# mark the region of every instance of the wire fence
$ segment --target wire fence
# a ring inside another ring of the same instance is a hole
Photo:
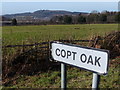
[[[12,45],[2,46],[2,80],[4,85],[6,85],[10,82],[13,81],[21,75],[23,74],[32,75],[36,73],[44,71],[48,71],[50,69],[54,68],[55,65],[55,68],[58,68],[60,65],[60,63],[57,63],[53,61],[50,61],[50,43],[53,41],[48,41],[46,42],[36,43],[32,44],[14,45]],[[105,49],[110,50],[110,55],[111,57],[115,57],[120,55],[120,36],[119,38],[120,33],[115,34],[113,33],[114,34],[109,34],[109,35],[103,38],[100,38],[99,36],[91,40],[54,40],[54,41],[58,41],[63,43],[67,43],[80,45],[85,46],[98,48],[102,48]],[[56,66],[57,64],[57,67]],[[16,78],[13,78],[14,77]]]

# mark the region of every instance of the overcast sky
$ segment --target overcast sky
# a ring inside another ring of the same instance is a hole
[[[63,10],[75,12],[90,12],[94,10],[96,10],[100,12],[104,10],[113,11],[118,11],[118,2],[2,2],[2,15],[7,14],[23,13],[26,12],[33,12],[37,10]]]

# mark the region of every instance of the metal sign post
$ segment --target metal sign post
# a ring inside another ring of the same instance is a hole
[[[100,80],[100,75],[99,75],[95,73],[93,73],[93,77],[92,86],[92,90],[98,90],[98,88]]]
[[[93,72],[93,82],[92,86],[93,90],[97,90],[98,88],[99,83],[100,79],[100,75],[104,75],[108,74],[108,69],[109,55],[109,51],[107,50],[92,48],[86,47],[75,45],[59,43],[54,42],[50,44],[52,45],[51,49],[52,53],[51,52],[52,58],[53,60],[57,60],[57,61],[61,62],[61,88],[64,90],[66,89],[66,65],[64,64],[67,64],[77,67]]]
[[[66,89],[67,81],[66,83],[67,79],[66,81],[67,74],[66,65],[62,63],[61,64],[61,88],[62,90],[66,90]]]

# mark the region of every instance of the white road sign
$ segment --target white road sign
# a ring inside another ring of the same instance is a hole
[[[57,61],[58,61],[68,64],[81,68],[94,72],[98,73],[99,75],[103,74],[101,75],[106,75],[108,71],[108,65],[109,55],[107,50],[98,49],[85,47],[73,45],[58,43],[52,42],[54,43],[51,43],[52,58]]]

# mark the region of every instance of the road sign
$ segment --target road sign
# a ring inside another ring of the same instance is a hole
[[[106,75],[108,71],[108,66],[109,56],[108,52],[109,53],[107,50],[92,48],[86,47],[75,45],[65,44],[53,42],[54,43],[51,43],[52,58],[57,61],[72,65],[77,67],[85,69],[96,73],[100,75],[103,74],[101,75]]]

